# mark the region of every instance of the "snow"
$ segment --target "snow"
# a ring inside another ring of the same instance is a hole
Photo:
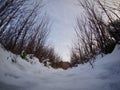
[[[37,58],[29,59],[29,62],[21,58],[20,57],[19,55],[15,55],[10,52],[5,50],[1,45],[0,48],[0,90],[120,90],[120,85],[119,87],[120,81],[120,46],[118,45],[117,44],[114,50],[111,54],[107,55],[102,58],[97,58],[95,64],[94,62],[94,67],[93,69],[89,63],[83,65],[79,65],[78,67],[71,68],[67,70],[57,69],[56,70],[51,68],[52,67],[44,67],[44,65],[40,63],[39,62]],[[12,60],[16,60],[16,63],[12,62]]]

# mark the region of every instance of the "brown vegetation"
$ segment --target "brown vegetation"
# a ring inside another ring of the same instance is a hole
[[[39,23],[38,20],[38,15],[42,12],[40,11],[43,6],[40,1],[40,3],[37,3],[30,8],[26,7],[25,6],[27,1],[25,0],[3,0],[1,1],[0,2],[0,39],[0,43],[8,50],[16,54],[20,54],[19,55],[24,51],[25,54],[32,54],[32,55],[37,57],[41,63],[45,61],[43,60],[49,59],[49,61],[51,64],[51,66],[56,68],[56,64],[60,61],[61,61],[61,59],[55,52],[53,47],[46,45],[46,41],[48,36],[50,32],[49,27],[50,29],[50,24],[48,16],[44,14],[44,15],[39,18]],[[25,57],[27,55],[24,55],[24,59]]]
[[[96,55],[104,53],[105,54],[110,53],[112,52],[114,48],[116,43],[120,41],[120,25],[119,23],[120,19],[118,15],[112,10],[107,9],[99,0],[95,1],[96,0],[83,0],[85,1],[80,1],[80,5],[84,10],[85,13],[82,13],[84,14],[76,18],[77,26],[76,30],[75,28],[77,39],[77,43],[74,44],[71,54],[71,61],[72,65],[81,64],[83,64],[87,62],[90,62],[91,66],[94,61]],[[114,17],[111,17],[111,13],[110,12],[116,16],[117,16],[118,20],[114,19]],[[108,19],[104,19],[105,16]],[[104,20],[109,20],[105,22]],[[115,9],[118,10],[118,8]],[[114,34],[113,32],[114,30]]]

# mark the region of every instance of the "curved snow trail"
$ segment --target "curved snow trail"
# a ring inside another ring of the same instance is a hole
[[[106,57],[96,59],[96,61],[94,64],[94,68],[92,69],[90,65],[91,64],[79,65],[79,66],[75,68],[69,69],[65,71],[61,69],[53,70],[55,69],[45,67],[41,64],[38,62],[37,58],[34,58],[34,64],[31,64],[22,59],[18,56],[16,57],[17,63],[12,63],[11,60],[13,57],[15,58],[14,54],[5,50],[1,48],[0,49],[0,90],[120,90],[120,85],[119,87],[120,81],[120,46],[118,45],[117,45],[114,51],[110,54],[105,56]]]

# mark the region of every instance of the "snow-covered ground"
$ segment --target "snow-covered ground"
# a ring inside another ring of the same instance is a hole
[[[40,64],[37,58],[33,58],[32,60],[32,64],[29,62],[25,61],[25,60],[20,58],[20,56],[17,56],[11,53],[0,47],[0,90],[120,90],[120,47],[118,44],[113,52],[113,53],[110,54],[105,56],[104,58],[99,59],[98,58],[94,64],[94,68],[91,68],[90,64],[80,65],[78,67],[66,70],[59,69],[55,70],[51,68],[44,67],[43,64]],[[12,61],[16,60],[16,63],[12,62]]]

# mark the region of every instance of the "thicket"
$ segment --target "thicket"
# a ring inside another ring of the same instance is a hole
[[[90,62],[91,66],[94,61],[96,56],[96,55],[101,54],[107,54],[112,52],[116,44],[120,42],[120,8],[118,7],[116,7],[120,5],[120,1],[119,3],[117,2],[114,4],[119,4],[119,5],[108,7],[106,3],[105,5],[105,1],[104,3],[99,0],[83,0],[81,1],[79,0],[80,7],[83,9],[83,13],[82,15],[77,17],[76,20],[77,27],[75,29],[77,38],[77,42],[75,42],[71,52],[71,60],[72,66],[76,65],[77,64],[83,64],[87,62]]]
[[[50,27],[51,25],[49,17],[45,14],[43,14],[41,10],[44,6],[41,1],[36,3],[33,3],[33,5],[28,5],[28,1],[26,0],[0,0],[0,43],[8,50],[16,54],[18,54],[22,56],[22,58],[26,58],[26,54],[32,54],[38,58],[41,63],[45,60],[49,58],[49,62],[53,63],[59,61],[60,61],[61,58],[57,55],[56,54],[54,50],[55,49],[50,46],[46,45],[46,41],[50,32]],[[25,55],[22,54],[23,50],[25,54]]]

